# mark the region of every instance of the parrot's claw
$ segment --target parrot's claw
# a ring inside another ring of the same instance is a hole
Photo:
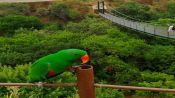
[[[38,87],[43,87],[43,84],[45,84],[45,82],[43,83],[44,82],[39,82],[37,83],[36,83]]]
[[[76,72],[76,71],[79,66],[72,66],[72,70],[73,68],[72,72]]]
[[[72,66],[72,67],[74,70],[78,68],[80,66]]]

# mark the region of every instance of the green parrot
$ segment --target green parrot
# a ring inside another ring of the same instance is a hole
[[[86,51],[78,49],[67,49],[59,51],[57,53],[51,54],[41,58],[34,62],[30,68],[28,78],[28,82],[37,82],[42,81],[49,78],[53,77],[65,71],[67,69],[65,68],[71,67],[72,64],[76,62],[81,60],[82,64],[87,63],[89,61],[89,57]]]

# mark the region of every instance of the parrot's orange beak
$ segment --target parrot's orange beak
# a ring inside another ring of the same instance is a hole
[[[88,62],[89,60],[89,56],[87,54],[81,57],[82,63],[80,64],[84,64]]]

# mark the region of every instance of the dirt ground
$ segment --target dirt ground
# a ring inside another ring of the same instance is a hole
[[[13,2],[36,2],[49,1],[55,1],[53,0],[0,0],[0,3],[8,2],[6,3],[10,2],[8,3]]]

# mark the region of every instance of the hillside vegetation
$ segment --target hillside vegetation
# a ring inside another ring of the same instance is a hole
[[[11,8],[7,14],[0,17],[0,82],[27,82],[27,76],[29,68],[34,61],[49,54],[54,53],[62,49],[75,48],[86,50],[90,56],[91,60],[88,64],[93,65],[94,69],[95,81],[97,83],[120,85],[128,85],[149,87],[168,88],[175,89],[175,49],[174,43],[165,44],[166,40],[157,38],[158,40],[144,39],[137,35],[130,33],[130,30],[124,30],[120,27],[118,27],[109,21],[105,20],[94,14],[90,13],[83,15],[79,9],[72,9],[68,7],[68,5],[63,2],[59,2],[50,5],[46,8],[38,8],[36,16],[27,16],[26,11],[28,12],[28,6],[23,4],[15,5],[0,5],[0,12],[4,8]],[[53,87],[42,88],[40,87],[0,87],[0,98],[6,98],[12,96],[15,98],[44,98],[67,98],[78,98],[78,92],[77,88]],[[174,98],[175,96],[173,93],[159,93],[153,92],[133,91],[129,91],[109,89],[96,89],[97,98],[124,98],[124,95],[132,95],[134,98],[139,97],[143,97]],[[50,83],[73,83],[77,81],[74,72],[65,72],[56,77],[46,81]],[[56,21],[45,24],[41,19],[41,17],[46,17]],[[20,6],[24,7],[17,9],[13,9]],[[11,10],[15,10],[16,12],[12,14]],[[25,8],[26,10],[22,11],[19,10]],[[147,36],[146,34],[141,36]]]
[[[159,25],[166,26],[173,25],[175,22],[174,23],[175,13],[174,15],[175,11],[174,12],[175,5],[175,1],[169,1],[163,0],[167,2],[164,3],[163,1],[161,2],[155,2],[155,4],[151,5],[139,4],[141,3],[130,1],[131,2],[122,3],[122,4],[115,7],[114,5],[114,10],[113,8],[112,12],[123,17],[127,16],[126,18],[130,17],[132,18],[128,18],[133,20],[136,21],[148,22],[155,25]],[[123,15],[119,14],[114,11],[117,11],[123,14],[125,15]],[[164,5],[164,6],[162,5],[160,4],[165,4]]]

